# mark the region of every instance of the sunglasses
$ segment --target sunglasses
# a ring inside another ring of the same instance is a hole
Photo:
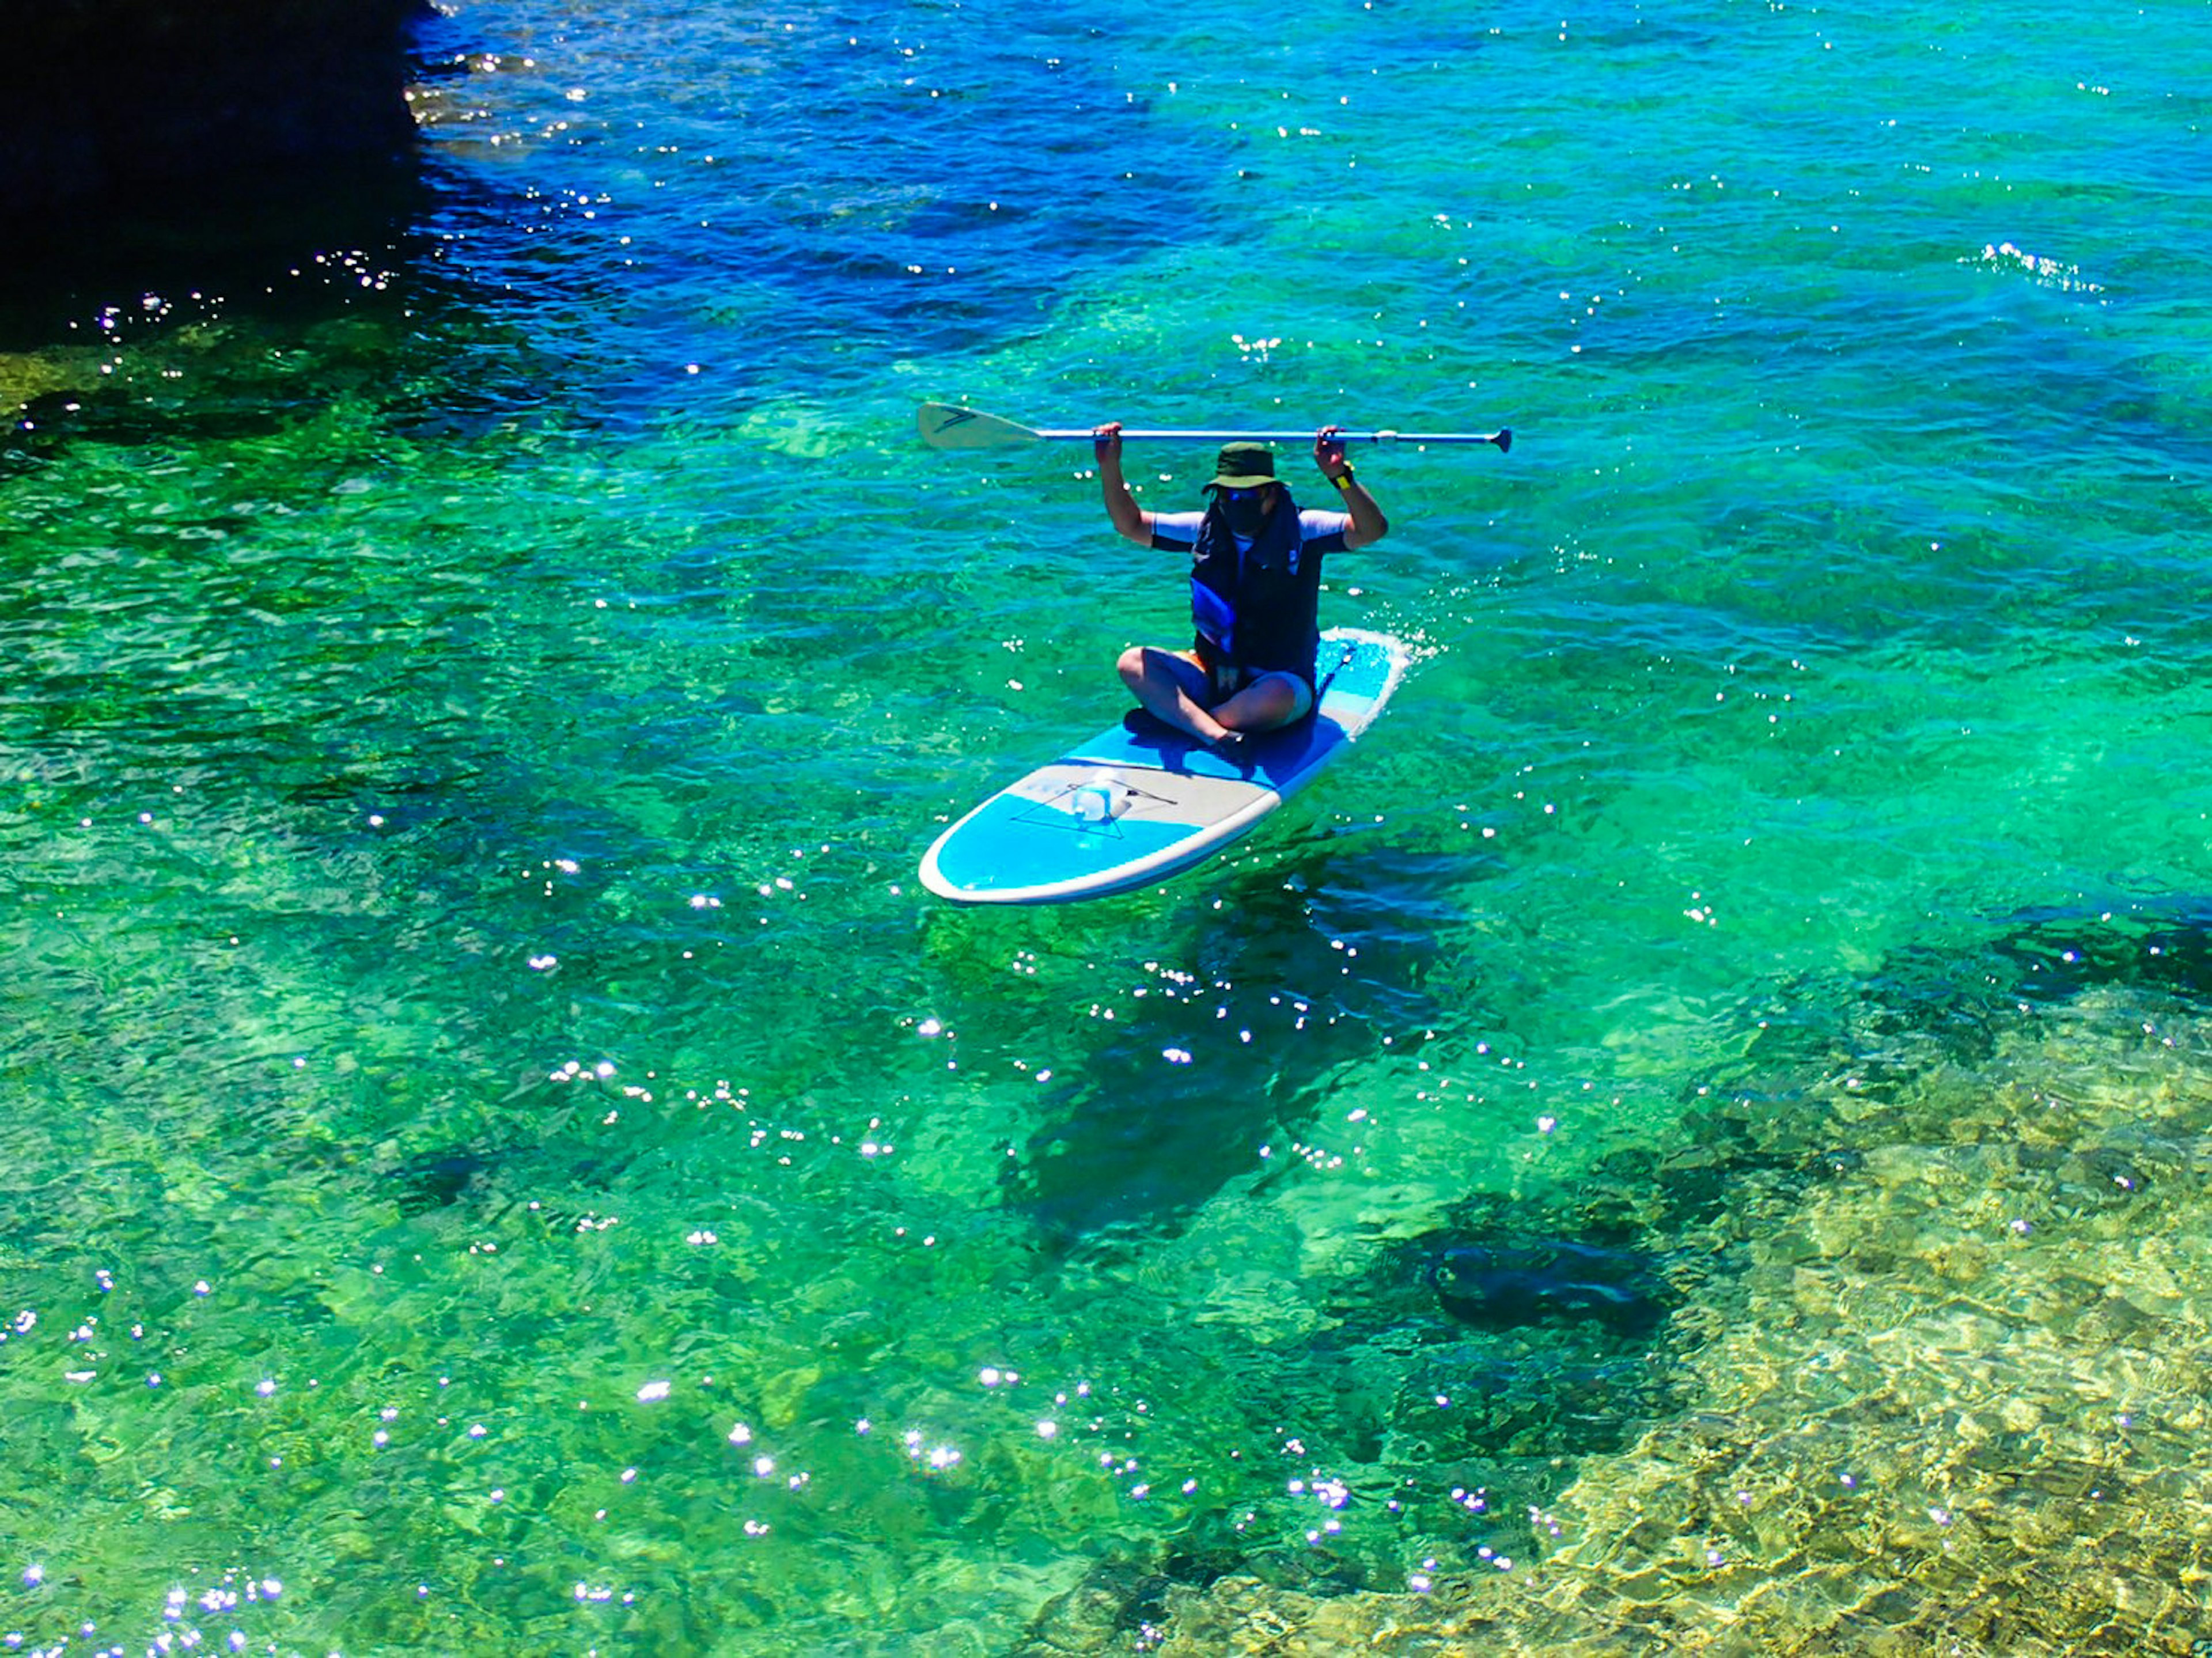
[[[1225,502],[1239,502],[1261,497],[1274,485],[1238,488],[1216,487],[1216,498]]]

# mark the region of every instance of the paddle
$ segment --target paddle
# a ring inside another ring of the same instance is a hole
[[[1039,441],[1090,441],[1094,434],[1089,428],[1032,429],[986,412],[938,403],[923,403],[916,418],[921,439],[932,447],[947,450],[970,450],[1012,447]],[[1510,449],[1512,436],[1510,428],[1487,434],[1431,434],[1389,431],[1336,434],[1334,440],[1348,445],[1361,443],[1412,445],[1474,443],[1493,445],[1504,452]],[[1218,440],[1238,439],[1289,443],[1311,440],[1315,432],[1236,430],[1123,429],[1123,440]]]

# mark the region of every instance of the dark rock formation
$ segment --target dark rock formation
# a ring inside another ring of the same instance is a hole
[[[1665,1320],[1674,1299],[1655,1263],[1637,1252],[1553,1238],[1462,1242],[1443,1250],[1430,1269],[1430,1279],[1444,1309],[1463,1322],[1482,1328],[1506,1329],[1547,1321],[1591,1321],[1632,1335],[1649,1335]]]
[[[12,243],[58,241],[75,233],[76,221],[109,210],[180,211],[362,171],[385,171],[412,145],[414,126],[406,105],[408,26],[422,13],[424,0],[295,0],[276,7],[230,0],[0,0],[0,222]]]

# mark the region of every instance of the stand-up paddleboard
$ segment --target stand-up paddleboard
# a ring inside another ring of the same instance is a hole
[[[1243,835],[1304,786],[1377,718],[1406,670],[1408,653],[1397,640],[1375,633],[1341,628],[1323,633],[1316,667],[1316,705],[1312,717],[1246,741],[1244,756],[1232,763],[1146,714],[1134,714],[988,799],[946,830],[928,850],[920,867],[923,883],[938,896],[964,903],[1035,904],[1068,902],[1121,892],[1164,878],[1207,858]]]

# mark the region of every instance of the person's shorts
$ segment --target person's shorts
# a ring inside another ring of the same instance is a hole
[[[1265,668],[1222,663],[1208,668],[1182,655],[1163,653],[1187,694],[1200,705],[1211,710],[1271,673],[1280,673],[1298,682],[1304,689],[1308,712],[1316,700],[1316,689],[1310,668],[1302,671],[1295,668]]]

